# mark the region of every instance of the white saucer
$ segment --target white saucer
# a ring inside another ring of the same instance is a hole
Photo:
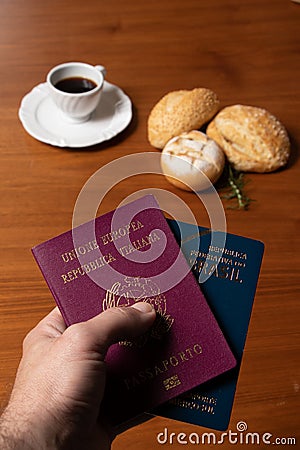
[[[132,117],[132,106],[129,97],[118,87],[106,81],[105,80],[101,99],[99,104],[89,120],[83,123],[75,124],[68,122],[49,96],[46,83],[39,84],[30,91],[22,100],[19,112],[19,117],[26,131],[36,139],[48,144],[61,147],[87,147],[110,139],[125,129],[130,122]]]

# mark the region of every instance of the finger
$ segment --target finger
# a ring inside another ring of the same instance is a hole
[[[60,336],[64,332],[67,327],[63,318],[58,308],[59,307],[55,307],[42,321],[41,319],[40,325],[44,328],[46,333],[48,332],[50,337],[56,337]]]
[[[58,308],[56,307],[46,316],[29,332],[24,341],[24,346],[34,343],[36,341],[40,342],[44,339],[52,339],[60,337],[66,329],[66,325],[62,316]]]
[[[44,319],[41,320],[37,326],[44,334],[49,336],[50,337],[59,337],[66,329],[67,328],[63,318],[58,308],[59,307],[55,307]]]
[[[155,320],[156,316],[155,310],[149,303],[143,302],[139,302],[130,307],[125,307],[111,308],[86,322],[76,324],[68,328],[65,334],[72,334],[72,339],[76,339],[76,346],[79,351],[96,351],[104,358],[107,350],[110,345],[124,339],[130,339],[138,336],[146,332],[151,326]]]

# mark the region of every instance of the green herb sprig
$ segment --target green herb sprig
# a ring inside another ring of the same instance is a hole
[[[231,205],[227,207],[230,209],[239,209],[248,210],[250,203],[254,201],[247,196],[244,190],[245,186],[247,182],[244,177],[244,173],[236,170],[228,163],[226,164],[225,173],[223,179],[223,183],[220,189],[228,193],[221,195],[221,197],[230,201],[236,199],[236,205]]]

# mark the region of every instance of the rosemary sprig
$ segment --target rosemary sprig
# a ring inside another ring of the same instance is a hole
[[[232,209],[242,209],[246,210],[250,207],[250,203],[255,200],[249,198],[244,191],[245,184],[248,182],[244,178],[244,173],[236,170],[228,163],[227,166],[225,182],[221,188],[228,192],[220,197],[229,200],[237,199],[237,202],[236,206],[232,206],[232,205],[227,208]]]

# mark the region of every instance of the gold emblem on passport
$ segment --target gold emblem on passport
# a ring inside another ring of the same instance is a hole
[[[181,384],[181,382],[178,376],[179,375],[173,375],[173,376],[166,379],[163,382],[164,387],[167,391]]]
[[[131,342],[127,341],[120,342],[121,345],[133,346],[138,347],[143,347],[150,338],[157,339],[161,339],[172,327],[174,320],[167,312],[167,299],[160,291],[158,285],[148,278],[134,277],[125,277],[123,283],[117,282],[112,285],[111,289],[106,291],[105,299],[103,299],[102,306],[103,311],[112,307],[125,307],[141,301],[150,303],[156,311],[157,317],[150,331],[144,335]]]

